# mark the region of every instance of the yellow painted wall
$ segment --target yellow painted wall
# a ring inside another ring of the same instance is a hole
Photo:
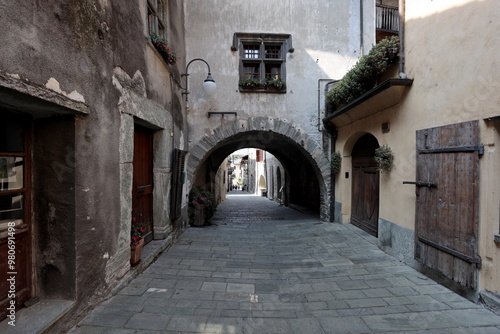
[[[343,223],[350,220],[351,179],[345,179],[345,172],[351,173],[350,153],[357,138],[363,133],[369,132],[375,136],[381,145],[388,144],[395,154],[395,167],[389,174],[381,173],[379,217],[414,231],[415,223],[415,186],[403,185],[401,181],[415,181],[415,131],[422,129],[473,120],[480,120],[481,141],[485,146],[485,154],[480,159],[480,191],[479,244],[483,265],[480,271],[480,289],[500,292],[500,257],[499,246],[492,241],[495,234],[499,234],[500,217],[500,154],[498,148],[500,144],[499,122],[490,122],[483,119],[500,116],[500,63],[498,59],[500,52],[500,7],[497,0],[406,0],[405,46],[405,72],[414,82],[399,105],[340,128],[335,149],[343,154],[342,170],[337,177],[336,198],[342,202]],[[381,123],[390,121],[390,131],[382,134]]]

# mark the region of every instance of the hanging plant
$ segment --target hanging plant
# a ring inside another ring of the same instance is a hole
[[[375,156],[374,158],[378,165],[378,168],[382,171],[389,172],[392,168],[394,166],[393,161],[394,163],[394,157],[393,153],[391,149],[388,145],[382,145],[382,146],[376,149],[375,152]]]
[[[166,63],[170,64],[171,65],[175,65],[177,60],[176,54],[166,41],[155,34],[151,34],[150,38],[152,43],[156,49],[160,54]]]
[[[333,174],[337,175],[340,171],[341,167],[341,163],[342,157],[340,153],[338,152],[337,152],[332,153],[332,154],[330,162],[331,162],[331,169]]]

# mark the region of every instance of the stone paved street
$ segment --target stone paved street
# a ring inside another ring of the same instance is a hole
[[[283,207],[265,198],[234,191],[219,207],[214,226],[188,229],[170,249],[162,254],[152,265],[115,296],[101,305],[72,330],[71,334],[114,333],[128,334],[139,333],[283,333],[311,334],[328,333],[500,333],[500,317],[450,291],[423,275],[382,252],[376,245],[376,239],[353,226],[319,222],[317,217]]]

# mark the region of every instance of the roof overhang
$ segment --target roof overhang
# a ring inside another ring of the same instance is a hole
[[[324,128],[330,129],[333,127],[338,128],[364,118],[368,117],[397,104],[402,100],[405,89],[413,84],[413,79],[408,79],[392,78],[383,82],[353,101],[339,109],[329,116],[323,119]]]

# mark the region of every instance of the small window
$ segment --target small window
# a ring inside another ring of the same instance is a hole
[[[240,66],[239,87],[241,92],[265,92],[286,93],[286,79],[285,74],[286,54],[285,49],[289,52],[293,52],[291,45],[291,36],[287,34],[257,34],[235,33],[232,49],[234,51],[239,50]]]
[[[268,59],[280,59],[282,58],[281,53],[281,45],[265,45],[265,58]]]
[[[148,31],[149,35],[156,35],[164,39],[168,38],[166,37],[166,23],[167,11],[166,4],[165,0],[147,0],[148,18]]]
[[[260,58],[259,56],[260,46],[258,45],[244,45],[244,58],[249,59],[256,59]]]

